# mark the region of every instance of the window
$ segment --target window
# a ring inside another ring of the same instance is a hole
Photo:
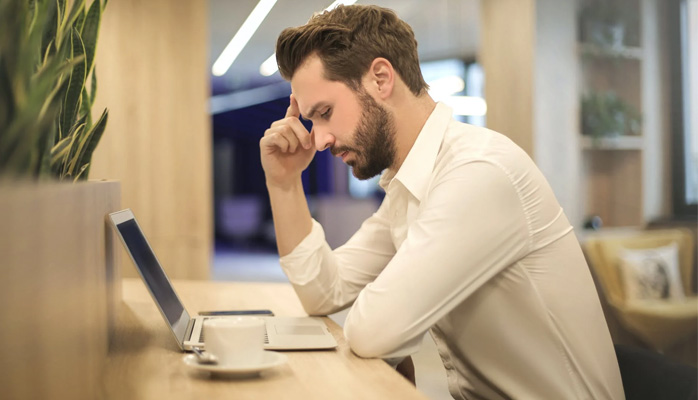
[[[673,146],[672,167],[673,207],[675,216],[698,216],[698,39],[698,0],[675,0],[669,2],[669,27],[673,28],[670,34],[670,43],[673,43],[672,50],[672,118]],[[681,21],[677,25],[674,21]]]

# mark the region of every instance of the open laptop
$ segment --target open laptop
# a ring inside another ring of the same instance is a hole
[[[208,318],[226,318],[226,316],[200,316],[190,317],[175,291],[130,209],[109,214],[109,218],[157,305],[162,315],[175,337],[181,349],[190,350],[194,347],[204,348],[203,331],[203,323]],[[272,350],[330,349],[336,347],[337,343],[322,320],[318,318],[306,317],[286,317],[254,316],[265,320],[267,331],[265,339],[265,349]]]

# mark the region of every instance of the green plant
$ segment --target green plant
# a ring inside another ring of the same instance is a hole
[[[94,60],[101,17],[106,1],[94,0],[88,8],[84,0],[74,0],[70,9],[66,5],[66,0],[0,0],[0,179],[33,179],[84,180],[88,176],[92,155],[106,127],[108,113],[105,109],[97,121],[92,123],[91,110],[96,95],[97,83]],[[91,76],[89,91],[87,80]]]
[[[603,47],[614,47],[632,44],[637,45],[637,28],[639,23],[638,8],[637,0],[585,0],[579,14],[581,31],[581,41],[593,43]]]
[[[581,105],[582,132],[595,138],[610,137],[631,134],[639,134],[640,126],[640,115],[634,107],[628,104],[611,91],[606,91],[602,92],[591,92],[583,97]]]

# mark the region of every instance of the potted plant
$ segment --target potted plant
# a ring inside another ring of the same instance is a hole
[[[0,222],[0,302],[7,305],[0,310],[0,321],[11,327],[6,338],[14,344],[0,349],[0,371],[13,371],[0,377],[4,398],[98,398],[101,368],[106,362],[110,334],[113,330],[120,293],[116,243],[105,222],[105,214],[120,209],[120,187],[118,182],[80,182],[88,178],[92,154],[108,124],[106,109],[93,122],[91,110],[96,94],[95,52],[102,13],[107,1],[95,0],[88,6],[84,0],[0,0]],[[77,351],[69,343],[78,343],[81,351]]]
[[[611,91],[604,91],[600,92],[592,91],[583,97],[581,105],[581,113],[582,131],[584,135],[589,135],[596,140],[606,137],[616,137],[630,134],[635,135],[639,134],[640,126],[640,116],[636,109],[624,101]]]
[[[581,41],[606,48],[618,48],[629,45],[629,42],[634,42],[638,23],[637,5],[633,6],[632,0],[588,0],[583,5],[580,11]]]

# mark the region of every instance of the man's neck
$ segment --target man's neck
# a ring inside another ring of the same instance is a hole
[[[415,142],[424,125],[436,106],[436,102],[427,94],[416,97],[410,93],[400,98],[402,99],[395,104],[394,111],[396,130],[396,154],[395,163],[389,168],[397,172],[406,158]]]

